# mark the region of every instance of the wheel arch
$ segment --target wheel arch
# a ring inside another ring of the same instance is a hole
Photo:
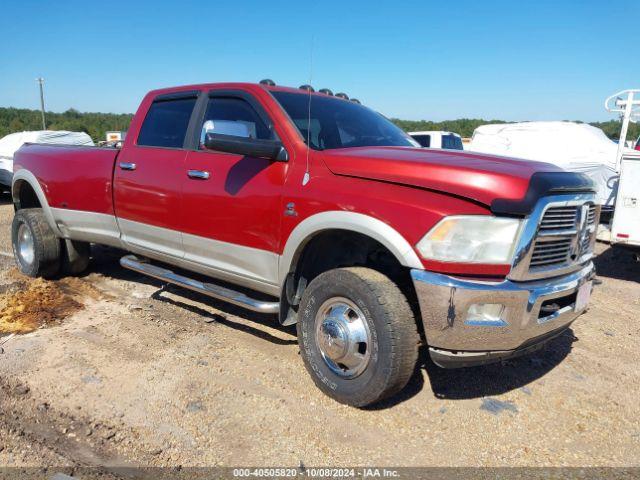
[[[411,268],[423,268],[421,261],[407,240],[394,228],[380,220],[370,216],[354,212],[338,211],[328,211],[311,216],[304,220],[294,228],[288,238],[279,263],[279,274],[280,284],[283,285],[288,274],[293,271],[305,247],[316,235],[328,230],[346,230],[365,235],[380,243],[389,250],[401,265]]]
[[[13,203],[16,210],[27,208],[41,208],[47,221],[57,236],[62,237],[64,236],[56,224],[52,211],[45,194],[39,182],[33,173],[25,169],[20,169],[15,173],[13,177],[11,190]],[[25,205],[25,200],[30,203]]]
[[[415,294],[402,278],[409,279],[408,270],[412,268],[423,268],[422,264],[414,250],[405,238],[388,224],[369,216],[353,212],[336,211],[319,213],[303,221],[293,230],[286,244],[279,266],[279,274],[281,289],[280,322],[286,326],[297,322],[297,305],[308,283],[317,275],[328,269],[346,266],[367,266],[377,269],[401,285],[410,302]],[[326,257],[322,252],[327,251]]]

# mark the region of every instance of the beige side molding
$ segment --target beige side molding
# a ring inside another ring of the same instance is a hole
[[[339,229],[357,232],[368,236],[376,240],[386,247],[397,259],[402,265],[412,268],[424,268],[413,248],[403,236],[389,225],[375,218],[359,213],[343,211],[328,211],[310,216],[297,225],[288,238],[282,255],[279,262],[279,284],[283,284],[292,267],[292,263],[300,250],[315,234],[324,230]]]

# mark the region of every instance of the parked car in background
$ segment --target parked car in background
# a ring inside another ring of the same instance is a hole
[[[636,141],[635,146],[635,150],[639,150],[640,152],[640,135]]]
[[[145,95],[121,148],[24,145],[15,155],[12,195],[16,211],[11,230],[16,263],[25,275],[46,277],[79,273],[89,266],[89,242],[113,246],[131,252],[120,259],[121,266],[254,311],[277,315],[282,326],[296,324],[301,356],[317,387],[337,401],[362,407],[401,391],[415,372],[419,344],[427,344],[435,364],[451,368],[487,363],[531,352],[562,333],[587,309],[594,275],[593,250],[599,213],[593,183],[585,176],[548,164],[459,151],[415,148],[415,141],[384,117],[360,104],[326,94],[263,84],[229,83],[186,86],[153,91]]]
[[[457,150],[463,150],[463,145],[461,136],[453,132],[441,131],[421,131],[417,132],[409,132],[409,135],[415,140],[424,148],[437,148]]]

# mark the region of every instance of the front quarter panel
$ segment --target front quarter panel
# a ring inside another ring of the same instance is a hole
[[[301,184],[306,169],[304,162],[297,162],[290,171],[284,193],[280,274],[281,283],[294,265],[297,253],[314,234],[326,229],[339,228],[361,232],[371,236],[389,248],[402,265],[413,268],[425,268],[414,245],[444,216],[457,214],[484,215],[489,214],[488,207],[460,198],[413,187],[332,174],[324,165],[321,159],[321,152],[310,151],[310,166],[311,180],[305,185]],[[286,207],[289,203],[293,205],[296,214],[286,214]],[[348,221],[357,218],[369,221]],[[313,217],[327,221],[312,221]],[[307,228],[311,223],[314,228]]]

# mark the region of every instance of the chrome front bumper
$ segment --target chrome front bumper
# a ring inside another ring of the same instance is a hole
[[[590,262],[579,271],[561,277],[527,282],[516,282],[509,280],[497,282],[474,281],[416,269],[411,270],[411,274],[419,301],[424,330],[432,359],[441,366],[454,367],[486,363],[527,352],[538,347],[543,343],[564,331],[586,308],[576,309],[576,299],[579,288],[595,276],[594,265]],[[504,304],[502,320],[498,325],[466,320],[469,307],[475,304]]]

